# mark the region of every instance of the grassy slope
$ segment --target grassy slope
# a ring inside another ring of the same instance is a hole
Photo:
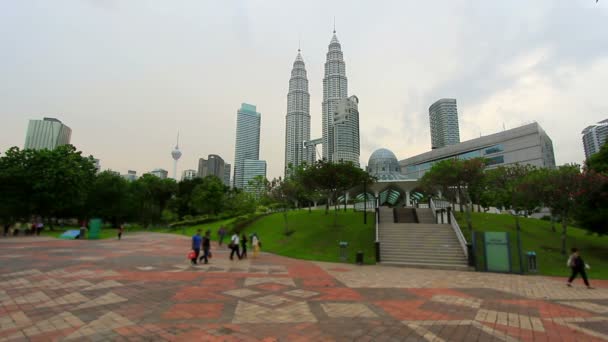
[[[566,266],[567,257],[561,255],[561,225],[556,223],[556,232],[551,232],[551,222],[536,219],[520,218],[523,258],[525,264],[525,252],[534,250],[537,254],[537,261],[540,273],[545,275],[568,276],[570,271]],[[601,237],[590,235],[584,230],[569,226],[567,232],[567,248],[576,247],[580,249],[583,259],[592,267],[588,272],[590,278],[608,279],[608,236]],[[472,213],[473,230],[478,231],[505,231],[510,233],[513,270],[519,270],[516,242],[515,218],[510,215],[498,214]],[[457,218],[460,226],[468,241],[470,240],[465,218],[463,214],[457,213]]]
[[[263,250],[281,255],[302,259],[340,262],[338,241],[349,241],[348,262],[355,262],[355,255],[358,250],[364,251],[364,262],[368,264],[375,264],[374,242],[375,238],[374,213],[368,213],[368,225],[363,225],[363,213],[350,211],[346,212],[340,211],[337,215],[337,227],[334,227],[334,210],[325,216],[324,210],[313,210],[310,214],[307,210],[289,211],[288,218],[289,228],[296,231],[288,237],[284,233],[285,221],[282,213],[277,213],[261,218],[245,229],[248,234],[256,232],[263,243]]]

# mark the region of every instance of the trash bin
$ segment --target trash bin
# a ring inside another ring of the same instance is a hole
[[[528,253],[527,251],[528,267],[528,271],[532,273],[536,273],[537,271],[537,266],[536,253],[533,251],[529,251]]]
[[[362,265],[363,263],[364,255],[363,251],[361,251],[359,250],[356,255],[356,262],[358,265]]]
[[[348,242],[344,241],[340,241],[339,244],[339,252],[340,260],[342,261],[346,261],[347,259],[347,252]]]
[[[78,237],[80,240],[81,238],[81,240],[86,238],[86,229],[85,227],[81,227],[80,229],[80,233]]]

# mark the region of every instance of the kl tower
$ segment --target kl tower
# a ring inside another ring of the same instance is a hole
[[[174,160],[173,177],[177,182],[177,164],[179,159],[182,155],[182,153],[179,148],[179,132],[178,130],[177,138],[177,142],[175,148],[172,150],[171,155]]]

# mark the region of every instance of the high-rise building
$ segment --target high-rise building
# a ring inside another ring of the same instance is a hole
[[[97,174],[98,173],[101,171],[100,159],[94,159],[94,166]]]
[[[359,126],[358,98],[355,95],[350,97],[341,99],[337,106],[333,117],[334,121],[333,125],[334,133],[334,144],[333,155],[331,159],[334,162],[351,162],[359,166],[360,147]]]
[[[197,177],[197,171],[192,169],[187,169],[182,172],[182,175],[181,180],[191,180]]]
[[[586,159],[595,153],[599,152],[601,148],[608,140],[608,118],[593,125],[588,126],[582,131],[583,137],[582,137]]]
[[[233,180],[235,188],[242,189],[246,183],[244,179],[244,162],[246,159],[253,160],[259,160],[260,131],[261,117],[260,112],[256,112],[256,106],[251,104],[243,103],[237,114],[237,121],[234,168],[234,175]]]
[[[206,159],[202,158],[200,158],[198,162],[197,177],[202,178],[206,177],[207,175],[207,168],[208,162]]]
[[[223,180],[225,185],[229,187],[231,187],[230,179],[231,171],[231,164],[225,164],[224,169],[224,175]]]
[[[322,122],[322,129],[323,149],[322,158],[331,162],[334,154],[334,131],[333,127],[334,121],[334,115],[336,108],[342,99],[346,98],[348,93],[344,59],[340,44],[336,35],[335,29],[328,48],[325,65],[325,72],[323,82]]]
[[[221,180],[223,181],[224,177],[225,163],[223,159],[218,155],[212,154],[211,153],[208,157],[207,162],[207,176],[212,175],[216,176],[217,177]]]
[[[286,131],[285,138],[285,170],[286,174],[290,165],[297,167],[304,162],[311,164],[311,153],[307,153],[303,143],[310,140],[310,96],[308,90],[308,84],[307,75],[304,62],[299,49],[294,63],[289,82],[289,91],[287,97]]]
[[[245,159],[243,162],[243,189],[247,192],[259,195],[263,189],[260,188],[260,184],[255,183],[255,178],[259,176],[266,178],[266,161],[262,160],[255,160]]]
[[[432,148],[433,149],[440,148],[445,146],[457,144],[460,142],[458,118],[457,106],[456,99],[441,99],[433,103],[429,108],[429,112]]]
[[[130,181],[135,181],[137,178],[137,172],[133,170],[128,170],[127,174],[123,174],[122,177],[127,180]]]
[[[149,173],[161,179],[166,179],[168,176],[168,171],[163,169],[157,168],[159,169],[155,169]]]
[[[24,148],[27,149],[47,149],[51,150],[61,145],[70,144],[71,133],[71,129],[59,120],[54,118],[45,118],[42,120],[30,120],[28,126]]]

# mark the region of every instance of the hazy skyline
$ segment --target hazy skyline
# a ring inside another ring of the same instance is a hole
[[[23,148],[28,120],[54,116],[72,128],[72,143],[79,149],[100,159],[102,168],[126,173],[129,168],[141,174],[156,168],[172,169],[171,153],[179,129],[182,154],[178,167],[178,176],[184,169],[196,169],[198,158],[216,153],[233,165],[237,110],[243,102],[254,104],[262,116],[260,159],[268,161],[268,178],[282,176],[284,163],[285,118],[289,76],[300,43],[308,75],[310,96],[311,138],[321,138],[321,110],[323,67],[335,16],[337,35],[342,45],[351,95],[360,98],[361,162],[365,166],[371,153],[382,146],[393,151],[400,160],[430,150],[428,107],[439,98],[457,98],[461,142],[536,120],[553,140],[557,165],[584,160],[581,130],[608,117],[608,102],[605,98],[608,75],[608,2],[591,0],[491,1],[328,1],[289,2],[285,1],[134,1],[103,0],[29,1],[0,2],[0,116],[2,124],[0,154],[13,145]]]

